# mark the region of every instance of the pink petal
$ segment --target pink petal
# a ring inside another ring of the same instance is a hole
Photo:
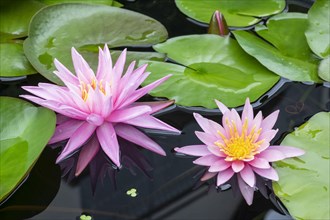
[[[197,113],[194,113],[194,116],[197,122],[202,129],[206,132],[212,134],[216,137],[220,137],[219,136],[218,132],[224,133],[225,132],[223,127],[217,123],[204,117]]]
[[[98,127],[96,131],[97,137],[101,146],[101,147],[108,157],[113,161],[116,166],[120,167],[120,158],[119,145],[117,139],[116,133],[111,123],[109,123],[105,122],[102,126]]]
[[[263,112],[259,111],[254,119],[251,123],[250,122],[248,127],[249,127],[248,133],[249,132],[251,132],[252,128],[255,127],[255,132],[260,128],[262,120],[262,113]]]
[[[177,152],[182,153],[187,155],[196,156],[204,156],[209,155],[212,153],[208,150],[207,146],[203,145],[188,145],[190,146],[179,147],[181,148],[176,147],[174,150]]]
[[[249,166],[250,165],[254,167],[262,169],[266,169],[270,168],[270,164],[269,164],[268,160],[264,159],[261,157],[256,157],[251,161],[249,162]]]
[[[212,155],[209,155],[203,156],[193,161],[194,164],[205,166],[210,166],[218,160],[220,159],[218,157],[211,154]]]
[[[239,115],[235,109],[232,109],[231,112],[231,116],[232,120],[234,120],[238,133],[241,134],[242,130],[242,121]]]
[[[242,124],[247,118],[248,122],[252,122],[254,116],[252,104],[251,106],[250,101],[248,97],[245,102],[245,103],[242,114]]]
[[[75,48],[72,47],[71,51],[72,59],[75,71],[79,80],[87,84],[90,84],[91,80],[95,78],[95,74],[94,73],[82,56],[77,52]]]
[[[65,85],[66,85],[67,81],[68,82],[72,84],[79,84],[79,81],[75,75],[70,71],[61,63],[56,59],[54,61],[55,66],[58,71],[54,71],[54,74],[60,78]]]
[[[275,150],[279,151],[285,155],[285,158],[301,156],[301,155],[305,154],[305,151],[301,149],[289,146],[284,146],[280,145],[282,146],[271,146],[267,149],[271,150]]]
[[[200,180],[203,181],[208,181],[206,180],[210,179],[216,175],[218,174],[214,172],[213,173],[211,172],[206,172],[201,178]]]
[[[195,131],[195,135],[205,144],[208,146],[215,146],[214,142],[215,143],[218,139],[215,136],[211,134],[198,131]]]
[[[146,105],[150,107],[151,109],[150,115],[151,114],[152,114],[161,110],[162,109],[163,109],[173,104],[174,102],[174,100],[171,100],[167,101],[162,101],[146,102],[136,102],[132,103],[131,107],[132,106],[142,106]]]
[[[116,63],[113,68],[114,80],[114,84],[118,84],[118,82],[122,75],[124,68],[125,63],[126,61],[126,57],[127,49],[125,48],[120,55],[116,62]]]
[[[272,129],[276,122],[279,114],[279,110],[277,110],[275,111],[268,116],[263,120],[261,125],[264,130],[267,130]]]
[[[232,165],[231,164],[231,163],[224,160],[220,160],[216,161],[214,164],[213,163],[210,167],[208,171],[211,172],[217,172],[225,170]]]
[[[95,136],[83,146],[80,152],[78,160],[76,169],[75,176],[79,176],[81,173],[91,161],[99,151],[100,147],[99,143],[96,137]]]
[[[87,122],[84,122],[72,135],[71,137],[58,158],[57,157],[56,163],[62,162],[61,161],[80,147],[87,141],[94,132],[96,128],[96,126],[92,125]]]
[[[131,94],[135,92],[135,91],[140,85],[149,75],[151,73],[144,73],[145,70],[147,65],[143,65],[137,69],[130,75],[128,76],[124,75],[124,77],[120,80],[120,84],[118,89],[120,92],[117,97],[115,102],[115,106],[116,108],[120,108],[125,101],[129,98],[130,98]]]
[[[118,124],[115,126],[115,130],[118,136],[119,136],[142,147],[156,153],[161,155],[166,156],[166,154],[164,150],[154,141],[147,136],[142,132],[132,126],[123,124]]]
[[[223,114],[228,111],[230,110],[224,105],[224,104],[217,100],[215,100],[216,103],[218,107],[222,113]]]
[[[48,144],[51,144],[65,140],[70,138],[78,128],[82,125],[84,121],[76,120],[68,119],[70,120],[67,120],[56,127],[55,132],[52,137],[49,141]]]
[[[243,162],[239,160],[236,160],[232,162],[232,168],[235,173],[237,173],[241,171],[244,167],[245,166],[244,162]]]
[[[101,110],[101,116],[104,118],[108,118],[112,112],[113,108],[113,107],[112,97],[110,96],[105,96],[103,102],[103,106]]]
[[[234,174],[233,170],[230,168],[227,169],[218,173],[217,180],[217,186],[219,186],[223,184],[229,180]]]
[[[250,166],[247,163],[244,168],[239,174],[240,176],[250,187],[254,187],[256,182],[256,178],[254,173]]]
[[[242,195],[249,206],[250,205],[251,205],[253,201],[254,192],[254,188],[252,187],[251,187],[244,182],[240,176],[237,176],[238,182],[239,187],[242,194]]]
[[[110,52],[107,45],[106,46],[105,44],[103,52],[101,48],[99,48],[99,60],[97,72],[96,76],[98,81],[104,80],[105,81],[109,81],[110,77],[108,77],[112,75],[112,61],[111,57]]]
[[[132,107],[124,109],[117,110],[113,111],[107,119],[107,121],[114,122],[125,122],[127,121],[151,112],[151,108],[148,106],[135,106],[137,107]]]
[[[285,154],[278,150],[274,149],[267,148],[267,149],[263,151],[259,154],[258,155],[259,158],[262,158],[270,162],[272,162],[282,160],[287,157],[285,155]]]
[[[180,131],[169,125],[165,123],[150,115],[144,115],[139,117],[138,117],[125,121],[126,124],[128,124],[136,126],[145,128],[156,129],[173,132],[177,133],[181,133]]]
[[[221,152],[219,147],[217,146],[207,146],[208,150],[215,155],[219,157],[226,157],[226,155],[222,152]]]
[[[165,81],[170,77],[173,76],[170,74],[142,88],[137,90],[129,97],[125,100],[125,102],[120,106],[124,106],[134,102],[146,94],[153,89],[161,84]]]
[[[274,130],[262,130],[262,131],[257,140],[257,141],[265,139],[263,140],[266,140],[268,142],[269,142],[274,138],[278,131],[278,129]]]
[[[261,169],[253,167],[252,166],[253,171],[260,175],[261,176],[271,180],[278,181],[279,179],[278,175],[276,171],[276,170],[271,167],[268,169]]]

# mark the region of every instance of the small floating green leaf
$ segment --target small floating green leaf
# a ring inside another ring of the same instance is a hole
[[[323,58],[327,57],[330,53],[330,42],[329,38],[330,34],[330,4],[329,0],[317,0],[310,9],[308,13],[308,27],[305,33],[308,43],[313,52],[319,56]]]
[[[276,194],[284,204],[292,216],[296,219],[330,219],[330,200],[329,196],[330,184],[329,180],[330,166],[330,154],[329,156],[330,142],[330,112],[322,112],[315,115],[307,122],[290,134],[285,137],[281,145],[298,147],[305,150],[306,154],[298,158],[288,159],[274,163],[274,167],[278,171],[279,177],[279,181],[273,184],[274,190]]]
[[[239,27],[243,27],[253,25],[257,23],[261,20],[261,17],[267,16],[279,13],[285,9],[286,5],[285,0],[273,0],[253,1],[231,0],[175,0],[176,5],[182,13],[200,22],[209,23],[211,17],[213,13],[217,10],[221,12],[224,16],[229,26]]]
[[[98,47],[108,43],[109,48],[126,47],[144,47],[167,40],[167,32],[164,26],[157,21],[147,16],[131,11],[115,7],[86,4],[60,4],[50,6],[42,9],[32,19],[29,31],[29,37],[24,43],[24,51],[27,57],[36,70],[50,80],[58,84],[63,83],[52,73],[55,69],[53,63],[55,57],[66,66],[73,71],[70,52],[71,47],[75,47],[88,61],[94,69],[97,65],[97,56]],[[146,59],[162,60],[165,56],[152,52],[129,52],[127,58],[129,62],[138,57],[142,57]]]
[[[218,99],[226,105],[232,107],[243,105],[247,96],[254,101],[266,92],[278,81],[279,77],[269,71],[261,65],[252,57],[245,53],[239,46],[235,40],[229,37],[222,37],[214,35],[189,35],[170,39],[164,43],[155,45],[154,49],[161,53],[166,53],[169,58],[181,65],[161,62],[150,62],[146,61],[149,65],[147,69],[152,73],[145,81],[143,85],[148,84],[168,74],[173,74],[168,80],[161,85],[150,92],[151,96],[164,97],[175,100],[177,104],[185,106],[202,106],[208,108],[217,108],[213,99]]]
[[[54,131],[55,127],[55,115],[52,111],[40,107],[38,108],[27,102],[16,98],[4,97],[0,97],[0,125],[1,129],[0,134],[0,180],[1,184],[0,191],[0,201],[6,198],[20,183],[32,168]]]

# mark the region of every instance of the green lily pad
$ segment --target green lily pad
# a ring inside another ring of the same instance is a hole
[[[330,219],[330,205],[329,207],[330,200],[329,196],[330,184],[329,180],[330,162],[329,148],[330,138],[330,112],[322,112],[315,115],[307,122],[290,134],[285,137],[281,145],[298,147],[305,150],[306,154],[298,158],[288,159],[274,163],[274,167],[278,171],[279,177],[279,181],[273,184],[274,191],[295,219]]]
[[[172,38],[164,43],[155,45],[154,49],[161,53],[166,53],[169,58],[181,65],[161,62],[150,62],[146,61],[149,65],[147,70],[153,73],[144,81],[143,86],[171,73],[173,76],[161,85],[150,92],[151,96],[164,97],[175,100],[177,104],[185,106],[202,106],[208,108],[217,108],[214,99],[219,100],[229,107],[236,107],[244,104],[246,97],[250,97],[251,101],[254,101],[269,90],[280,78],[269,71],[261,65],[252,57],[245,53],[239,46],[237,42],[229,37],[223,37],[205,34],[207,35],[194,35]]]
[[[12,39],[27,36],[28,28],[29,23],[33,15],[40,9],[45,6],[45,5],[35,0],[21,0],[19,1],[5,0],[1,2],[0,13],[0,35],[10,34]]]
[[[23,45],[18,43],[0,43],[0,76],[3,77],[13,77],[29,75],[35,73],[36,73],[36,71],[31,65],[25,56],[23,50]]]
[[[175,0],[176,5],[182,13],[200,22],[209,23],[213,13],[218,10],[223,14],[229,26],[239,27],[243,27],[253,25],[261,21],[261,17],[263,17],[279,13],[285,9],[286,5],[285,0],[273,0],[253,1],[231,0]]]
[[[46,108],[36,107],[29,103],[16,98],[4,97],[0,97],[0,125],[1,129],[0,134],[0,180],[1,184],[0,191],[0,201],[4,200],[19,184],[21,182],[31,169],[54,132],[56,119],[55,114]]]
[[[308,13],[308,27],[305,33],[307,40],[308,44],[315,54],[323,58],[330,55],[330,42],[329,38],[330,34],[330,11],[329,4],[330,4],[329,0],[317,0],[310,9]]]
[[[318,70],[319,77],[326,81],[330,82],[330,56],[326,57],[328,58],[323,59],[320,63]]]
[[[38,0],[38,1],[48,5],[58,4],[65,3],[85,3],[98,4],[102,4],[111,6],[115,3],[114,2],[113,0]]]
[[[318,76],[317,71],[319,60],[314,56],[307,43],[304,33],[307,23],[307,19],[306,15],[298,13],[288,13],[283,14],[277,15],[268,20],[267,25],[260,25],[256,26],[256,33],[263,38],[261,38],[247,31],[235,31],[233,32],[239,44],[246,52],[254,57],[262,64],[270,70],[283,77],[295,81],[322,82]]]
[[[166,40],[167,36],[167,32],[164,26],[157,21],[147,16],[131,11],[119,8],[107,6],[84,4],[60,4],[44,8],[37,13],[32,19],[29,31],[29,37],[24,43],[24,51],[28,59],[38,72],[50,80],[58,84],[63,84],[53,73],[55,69],[53,63],[55,57],[72,71],[71,47],[75,47],[91,64],[92,68],[96,68],[97,52],[98,46],[102,46],[106,43],[110,48],[123,47],[135,47],[140,46],[145,47]],[[143,59],[152,59],[159,60],[160,55],[153,52],[139,52],[139,56],[145,55]],[[128,52],[128,62],[137,57]],[[94,58],[89,60],[92,55]]]

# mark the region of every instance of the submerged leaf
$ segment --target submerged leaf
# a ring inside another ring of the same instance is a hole
[[[266,92],[278,81],[279,77],[269,71],[261,65],[253,58],[244,52],[239,46],[236,41],[228,37],[222,37],[214,35],[192,35],[173,38],[164,43],[153,46],[155,50],[161,53],[166,53],[168,57],[181,65],[161,62],[150,62],[146,61],[149,65],[147,70],[152,72],[143,85],[148,84],[170,73],[174,75],[160,86],[151,91],[151,95],[159,97],[164,97],[175,100],[177,104],[187,106],[202,106],[208,108],[215,108],[214,99],[218,99],[226,105],[230,107],[235,107],[244,104],[246,97],[250,97],[253,102]]]
[[[329,205],[330,201],[329,196],[330,184],[329,180],[330,164],[329,160],[330,126],[330,112],[322,112],[315,115],[307,122],[290,134],[285,137],[281,144],[287,146],[295,146],[305,150],[306,154],[299,158],[289,159],[279,162],[275,162],[274,166],[279,175],[279,181],[273,184],[274,191],[295,219],[330,219],[329,213],[330,209]]]
[[[0,97],[1,106],[0,107],[0,125],[1,129],[0,134],[0,166],[1,170],[0,175],[0,180],[1,184],[0,191],[0,201],[6,198],[18,185],[21,182],[31,169],[49,140],[53,133],[55,128],[55,114],[51,111],[44,108],[38,108],[29,103],[16,98]]]
[[[85,4],[60,4],[44,8],[35,15],[31,22],[28,39],[24,43],[24,51],[27,57],[34,67],[43,75],[50,80],[61,85],[61,81],[52,73],[55,69],[53,63],[54,57],[73,71],[70,53],[71,47],[75,47],[88,61],[95,70],[97,63],[97,56],[98,46],[103,46],[106,42],[110,48],[137,46],[145,47],[166,40],[167,36],[167,31],[159,22],[147,16],[134,12],[114,7]],[[138,57],[143,57],[143,59],[149,59],[162,60],[163,56],[152,52],[138,52]],[[137,58],[136,53],[132,54],[128,52],[128,62]],[[115,54],[113,59],[116,59]]]

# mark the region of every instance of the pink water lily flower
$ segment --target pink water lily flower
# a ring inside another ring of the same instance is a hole
[[[240,190],[248,205],[252,204],[255,185],[256,185],[256,174],[262,177],[275,181],[279,179],[277,172],[271,167],[270,162],[281,160],[286,158],[299,156],[304,154],[304,150],[289,146],[270,146],[270,142],[279,130],[272,129],[277,119],[279,112],[278,110],[274,112],[264,119],[260,111],[254,118],[253,108],[247,98],[245,104],[241,118],[235,109],[230,110],[223,104],[216,100],[217,105],[223,114],[222,125],[205,118],[198,114],[193,114],[196,120],[204,132],[196,131],[195,135],[205,144],[201,145],[192,145],[179,148],[175,148],[176,151],[184,154],[201,157],[194,161],[195,164],[209,167],[208,170],[201,179],[203,181],[207,180],[217,175],[217,186],[224,184],[236,174]]]
[[[97,153],[101,148],[116,166],[120,166],[120,147],[117,140],[117,135],[129,141],[161,155],[166,155],[164,150],[155,142],[149,138],[136,127],[155,129],[174,132],[179,132],[178,130],[150,115],[172,104],[172,101],[147,102],[135,102],[140,98],[169,78],[169,75],[154,82],[142,88],[139,88],[140,84],[147,78],[150,73],[145,72],[147,65],[141,66],[134,70],[135,62],[133,62],[129,65],[125,74],[123,74],[126,57],[126,49],[122,52],[115,65],[112,68],[112,60],[107,44],[103,50],[99,48],[99,61],[96,75],[80,54],[72,47],[72,57],[74,68],[76,75],[73,74],[55,58],[54,64],[58,70],[53,72],[62,80],[65,86],[61,86],[45,83],[41,83],[37,86],[25,86],[22,88],[36,96],[24,95],[20,96],[52,110],[58,113],[56,130],[49,143],[54,143],[69,139],[63,150],[57,159],[58,163],[69,156],[80,148],[81,148],[76,171],[76,175],[80,174]]]

